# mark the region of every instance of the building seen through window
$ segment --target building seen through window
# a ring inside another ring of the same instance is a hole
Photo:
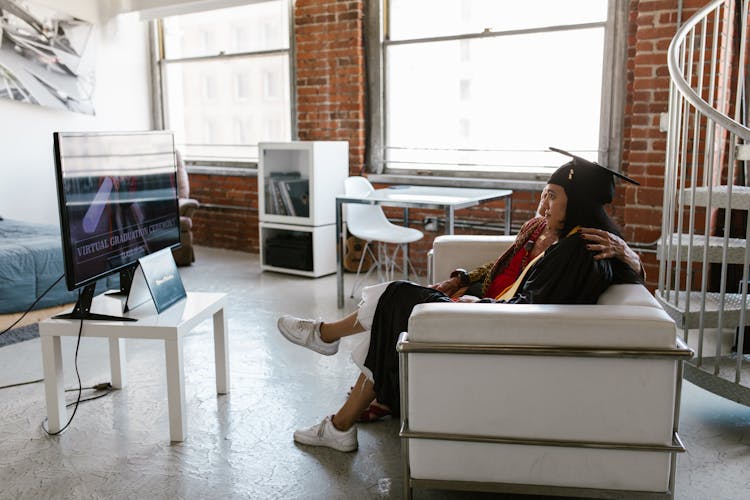
[[[289,141],[292,133],[291,115],[288,0],[273,0],[230,8],[167,17],[160,20],[164,51],[160,55],[166,127],[174,131],[176,143],[188,159],[225,160],[244,162],[257,162],[257,143],[264,141]]]
[[[604,76],[605,42],[609,2],[600,0],[532,0],[521,6],[489,0],[387,0],[387,39],[383,42],[384,118],[385,170],[394,173],[417,173],[421,171],[540,172],[560,161],[545,151],[549,145],[561,145],[586,157],[597,159],[598,152],[608,147],[600,143]]]

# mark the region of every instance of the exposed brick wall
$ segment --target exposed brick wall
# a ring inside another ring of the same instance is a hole
[[[364,164],[365,154],[365,96],[366,82],[363,34],[364,0],[297,0],[295,4],[295,17],[294,21],[296,52],[298,133],[300,140],[349,140],[350,173],[359,174]]]
[[[296,0],[294,17],[297,76],[297,113],[299,140],[348,140],[350,148],[350,172],[357,175],[365,163],[366,108],[366,84],[363,35],[364,0]],[[642,182],[640,187],[621,184],[610,212],[625,229],[627,241],[642,243],[655,242],[660,233],[666,141],[666,134],[659,131],[659,118],[668,108],[669,82],[666,55],[668,46],[677,29],[677,2],[670,0],[630,0],[627,58],[627,86],[623,135],[623,168],[626,174]],[[251,210],[200,209],[194,221],[196,244],[258,252],[256,179],[191,175],[194,196],[205,203],[226,204],[238,203]],[[513,196],[514,212],[513,221],[516,226],[534,214],[539,193],[517,192]],[[501,223],[504,211],[503,204],[499,202],[461,213],[461,218]],[[411,257],[418,265],[423,264],[425,251],[430,247],[435,234],[425,231],[425,239],[412,246]],[[653,253],[641,253],[652,287],[659,270]],[[684,0],[683,22],[704,4],[706,0]],[[442,212],[412,210],[411,221],[420,221],[427,216],[443,216]],[[400,210],[393,210],[388,214],[400,218]],[[458,228],[456,232],[482,232]]]
[[[258,253],[258,209],[257,178],[244,176],[222,176],[199,174],[190,174],[191,196],[204,204],[195,213],[192,220],[194,244],[236,250]],[[242,207],[240,208],[221,208],[223,207]],[[217,205],[213,207],[205,205]]]

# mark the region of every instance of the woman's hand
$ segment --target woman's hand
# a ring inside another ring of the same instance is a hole
[[[607,231],[593,228],[581,228],[581,235],[587,242],[587,248],[595,252],[594,259],[599,260],[607,258],[614,258],[623,262],[633,269],[637,273],[641,273],[641,262],[639,256],[618,236]]]
[[[441,292],[450,297],[451,297],[462,287],[461,285],[460,278],[456,276],[435,284],[428,286]]]

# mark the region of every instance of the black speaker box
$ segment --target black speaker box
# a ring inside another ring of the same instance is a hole
[[[308,271],[313,271],[312,233],[307,234],[303,233],[301,234],[282,234],[268,238],[265,242],[264,253],[266,264],[275,267]]]

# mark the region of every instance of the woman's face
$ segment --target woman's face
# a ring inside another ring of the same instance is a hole
[[[547,219],[547,227],[558,231],[563,228],[565,219],[567,202],[567,196],[565,190],[561,186],[554,184],[547,184],[542,192],[537,214]]]

